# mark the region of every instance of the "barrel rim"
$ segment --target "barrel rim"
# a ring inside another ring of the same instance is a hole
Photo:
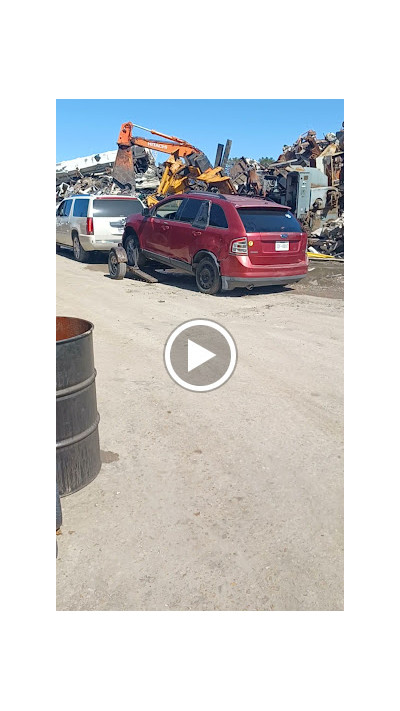
[[[80,317],[62,316],[56,316],[56,318],[64,318],[73,319],[81,321],[85,321],[89,326],[88,330],[82,333],[75,336],[72,336],[68,338],[56,340],[56,345],[63,343],[67,343],[75,341],[87,336],[92,333],[94,328],[94,324],[88,320]]]

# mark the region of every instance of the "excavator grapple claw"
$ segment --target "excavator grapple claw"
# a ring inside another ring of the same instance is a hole
[[[135,188],[135,177],[133,155],[131,146],[119,145],[114,165],[113,172],[114,180],[124,187],[129,186],[133,192]]]

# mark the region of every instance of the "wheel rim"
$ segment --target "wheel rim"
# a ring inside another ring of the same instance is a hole
[[[135,244],[135,242],[132,238],[127,241],[126,245],[126,249],[129,265],[133,266],[137,263],[138,255],[138,250]]]
[[[199,283],[202,289],[209,289],[213,285],[214,275],[212,268],[208,266],[206,266],[201,269],[199,276]]]
[[[111,254],[113,255],[110,255],[109,262],[110,273],[115,276],[117,273],[118,267],[118,263],[115,255]]]
[[[74,257],[78,259],[80,255],[80,246],[78,238],[74,237],[73,244]]]

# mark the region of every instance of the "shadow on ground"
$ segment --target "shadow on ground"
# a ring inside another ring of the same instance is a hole
[[[306,277],[298,282],[289,286],[263,287],[256,287],[251,290],[240,288],[227,292],[220,292],[216,298],[237,298],[251,295],[275,293],[296,292],[300,294],[337,299],[344,299],[344,263],[328,261],[321,262],[310,261],[309,271]],[[145,270],[158,279],[160,284],[185,290],[197,292],[198,290],[192,275],[177,269],[166,269],[148,266]],[[108,278],[108,253],[97,252],[89,254],[89,262],[85,265],[86,269],[99,272]],[[74,261],[73,250],[61,249],[58,254],[62,257]],[[140,281],[131,273],[127,272],[126,279]]]

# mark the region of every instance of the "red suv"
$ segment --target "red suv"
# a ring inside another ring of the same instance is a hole
[[[283,285],[296,282],[307,275],[308,261],[306,254],[307,236],[288,208],[265,199],[207,193],[193,192],[170,196],[151,208],[144,208],[143,214],[133,214],[127,219],[122,242],[128,256],[128,264],[142,267],[148,259],[166,265],[183,269],[195,275],[198,288],[202,293],[215,294],[221,290],[230,290],[237,287],[248,287],[271,285]]]

